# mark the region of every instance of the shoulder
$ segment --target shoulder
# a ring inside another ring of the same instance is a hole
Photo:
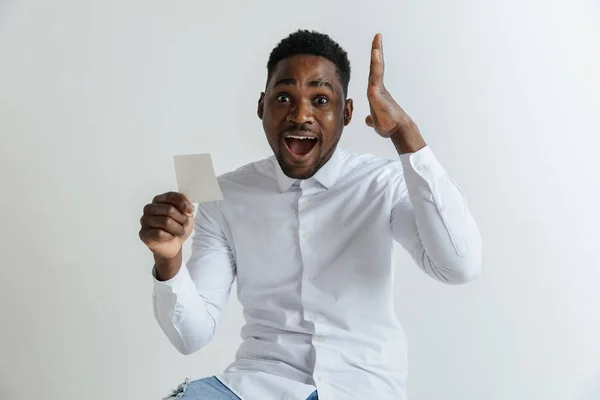
[[[342,150],[343,168],[344,175],[348,175],[383,182],[396,181],[403,178],[403,169],[402,164],[399,159],[393,159],[376,156],[368,153],[353,152],[346,150]]]
[[[224,173],[217,178],[222,190],[226,190],[238,187],[254,187],[259,186],[261,182],[267,181],[274,177],[273,156],[246,164],[230,172]]]

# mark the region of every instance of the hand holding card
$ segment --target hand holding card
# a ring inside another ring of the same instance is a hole
[[[152,202],[144,207],[143,215],[140,221],[141,227],[139,234],[140,238],[154,254],[157,280],[170,280],[179,270],[182,264],[181,249],[186,239],[191,235],[194,225],[194,207],[192,203],[199,203],[223,199],[209,154],[174,156],[178,192],[170,192],[161,194],[155,197]]]

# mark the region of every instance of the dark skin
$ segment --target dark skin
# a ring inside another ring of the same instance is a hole
[[[258,103],[258,115],[261,119],[268,142],[283,171],[287,176],[298,179],[308,179],[330,159],[340,139],[344,127],[350,123],[353,110],[353,101],[345,98],[341,82],[334,63],[327,59],[311,55],[298,55],[279,61],[267,84],[265,92],[261,93]],[[316,138],[316,145],[306,157],[295,157],[286,147],[284,139],[285,134],[310,135]]]
[[[383,51],[383,43],[381,34],[377,34],[374,39],[372,44],[370,69],[367,93],[371,114],[367,116],[365,121],[368,126],[371,127],[382,137],[391,139],[399,155],[407,153],[413,153],[423,148],[426,144],[416,124],[398,104],[384,85],[384,75],[385,67]]]
[[[170,279],[176,275],[182,264],[182,255],[181,251],[184,241],[192,234],[194,218],[193,214],[194,206],[183,194],[175,192],[168,192],[155,197],[152,202],[144,207],[144,213],[140,220],[141,226],[139,237],[154,254],[156,279],[163,281]]]
[[[334,63],[324,58],[310,55],[297,55],[280,61],[268,82],[265,92],[260,95],[257,114],[261,118],[267,139],[285,174],[295,179],[306,179],[312,176],[330,159],[338,144],[344,127],[350,123],[353,111],[352,99],[346,99]],[[155,261],[156,278],[161,281],[170,279],[176,275],[182,264],[181,250],[183,243],[193,232],[193,204],[181,193],[169,192],[157,196],[144,209],[139,236],[153,253]],[[417,126],[392,97],[384,84],[384,67],[382,38],[379,34],[373,39],[367,95],[371,112],[365,122],[381,136],[391,140],[399,154],[415,152],[426,146]],[[310,136],[315,142],[311,150],[305,155],[294,154],[286,144],[285,136]]]

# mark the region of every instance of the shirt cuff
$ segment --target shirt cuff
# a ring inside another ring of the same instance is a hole
[[[435,155],[429,146],[426,146],[416,152],[412,153],[406,153],[399,156],[404,170],[407,171],[413,171],[422,178],[427,181],[429,181],[433,178],[445,175],[445,171],[437,159]]]
[[[188,269],[185,265],[182,265],[180,269],[175,276],[168,280],[164,281],[160,281],[156,279],[156,267],[153,268],[152,273],[155,291],[158,293],[170,294],[175,293],[180,293],[190,288],[190,285],[194,286],[194,284]]]

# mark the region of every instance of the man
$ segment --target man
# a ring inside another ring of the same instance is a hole
[[[426,145],[416,125],[388,93],[383,82],[384,69],[382,39],[378,33],[373,40],[368,90],[370,113],[365,123],[397,148],[400,163],[345,151],[337,147],[344,127],[350,123],[354,104],[347,96],[351,68],[346,52],[325,34],[299,30],[280,42],[270,55],[266,88],[258,100],[258,113],[274,156],[243,167],[218,178],[225,200],[200,204],[194,222],[193,206],[183,195],[171,192],[157,196],[144,210],[140,237],[155,255],[154,311],[159,324],[177,350],[187,355],[204,347],[211,339],[236,277],[238,296],[244,310],[245,324],[241,333],[243,340],[234,362],[219,376],[183,383],[169,398],[195,399],[338,399],[405,399],[406,339],[394,313],[393,280],[394,276],[393,239],[399,242],[426,273],[443,282],[456,284],[471,281],[479,274],[481,262],[481,238],[461,192]],[[182,268],[181,247],[195,226],[191,254],[186,268]]]

